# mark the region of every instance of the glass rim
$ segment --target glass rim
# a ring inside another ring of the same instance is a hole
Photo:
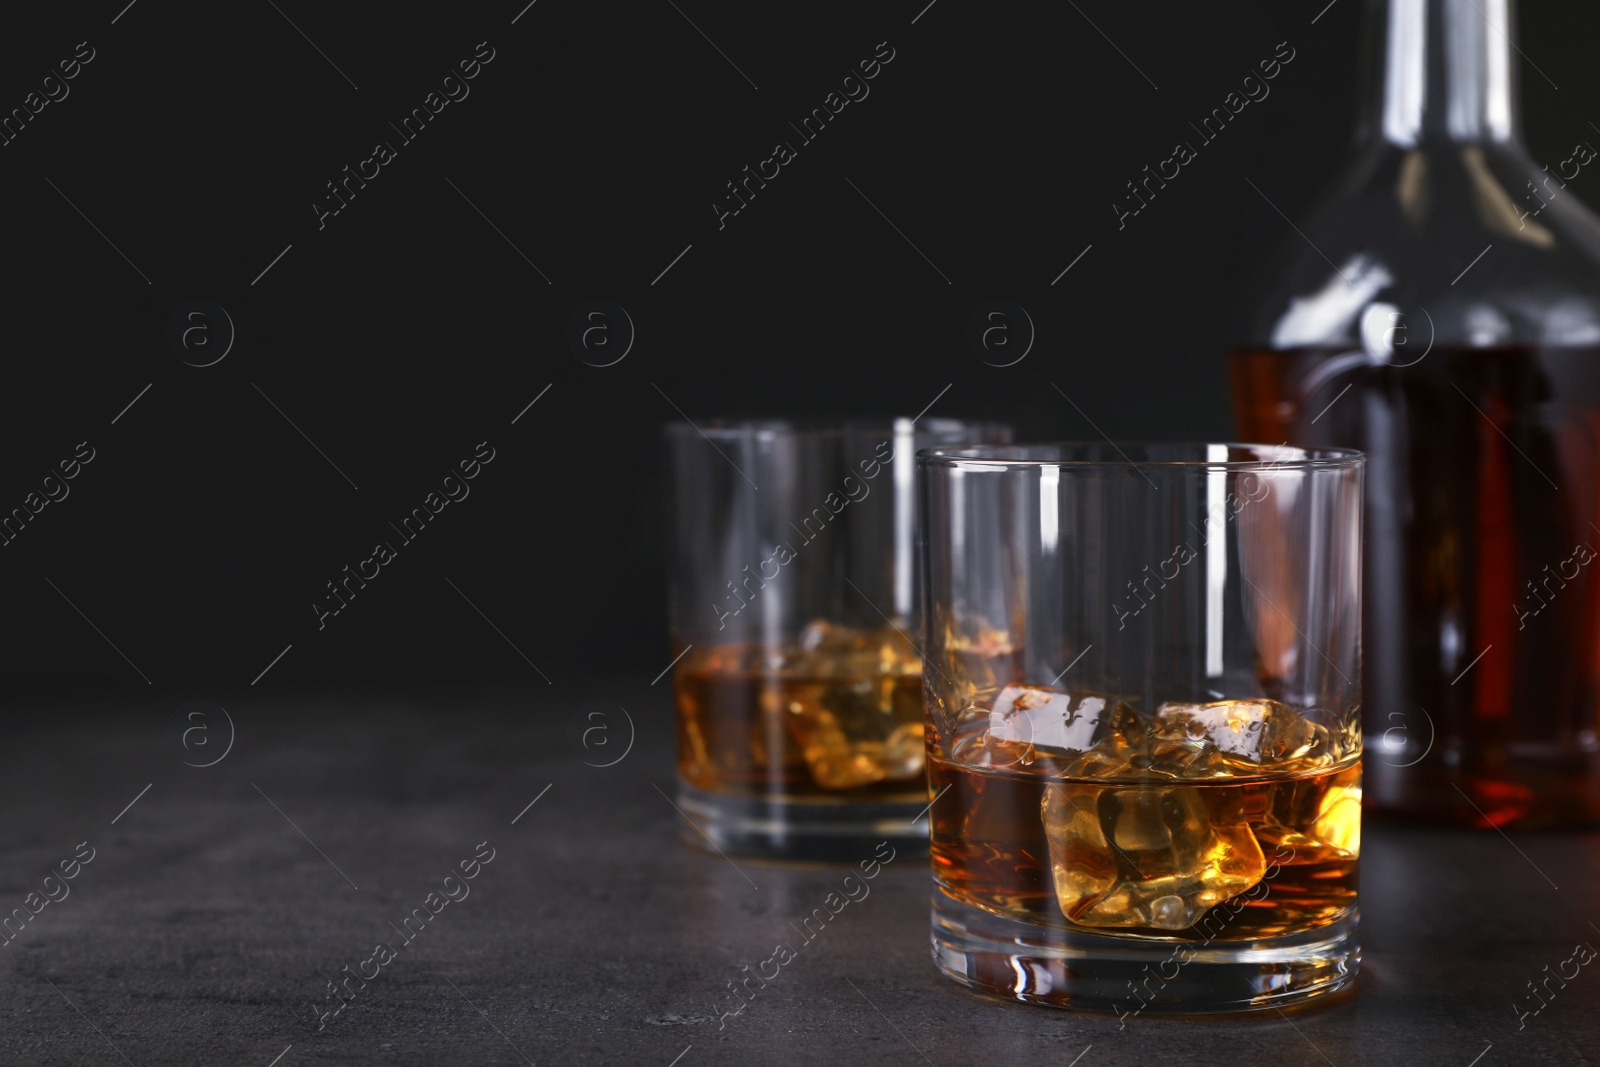
[[[943,469],[970,468],[1000,471],[1056,467],[1086,470],[1131,467],[1135,469],[1211,469],[1249,471],[1340,469],[1359,469],[1365,465],[1366,453],[1356,449],[1330,446],[1307,447],[1224,441],[1062,440],[1007,444],[970,444],[934,446],[917,451],[918,466]],[[1235,459],[1188,458],[1170,459],[1133,459],[1122,453],[1128,448],[1140,449],[1155,448],[1203,450],[1218,447],[1255,453],[1251,458]],[[1115,455],[1102,458],[1072,458],[1068,456],[1029,458],[1016,454],[1052,448],[1066,452],[1110,449]]]
[[[661,424],[665,436],[700,436],[713,440],[726,440],[742,438],[768,439],[808,437],[813,438],[841,437],[852,432],[916,433],[919,422],[930,432],[940,433],[965,430],[1011,429],[1010,424],[990,419],[965,419],[946,416],[885,416],[841,419],[811,418],[777,418],[673,420]]]

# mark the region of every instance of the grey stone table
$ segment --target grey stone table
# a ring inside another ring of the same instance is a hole
[[[1,752],[0,911],[24,910],[0,953],[0,1064],[646,1064],[1050,1064],[1107,1067],[1116,1064],[1580,1064],[1600,1059],[1600,965],[1585,966],[1535,1015],[1527,983],[1545,981],[1580,942],[1600,945],[1600,838],[1593,834],[1518,836],[1369,826],[1363,865],[1364,965],[1357,993],[1327,1007],[1220,1020],[1118,1019],[1007,1003],[970,994],[935,973],[928,955],[926,861],[898,858],[738,1015],[719,1019],[737,982],[839,884],[844,871],[733,863],[679,844],[672,794],[670,707],[666,684],[605,682],[577,697],[559,688],[377,693],[268,690],[205,694],[221,706],[179,709],[194,694],[12,705]],[[349,1003],[327,997],[329,981],[359,972],[377,977],[347,983]],[[48,877],[65,861],[71,880]]]

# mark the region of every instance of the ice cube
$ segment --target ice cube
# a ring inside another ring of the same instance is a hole
[[[1148,753],[1139,762],[1142,768],[1155,774],[1181,778],[1204,778],[1228,776],[1235,773],[1235,769],[1222,754],[1219,749],[1206,738],[1163,736],[1154,728],[1151,733]]]
[[[1351,781],[1331,787],[1312,826],[1312,835],[1347,855],[1359,855],[1360,849],[1362,791],[1358,768],[1350,774]]]
[[[1283,703],[1264,698],[1200,703],[1164,703],[1157,708],[1152,735],[1152,752],[1157,762],[1166,761],[1185,776],[1203,776],[1253,768],[1284,770],[1283,764],[1298,763],[1313,767],[1330,759],[1327,728],[1308,720]],[[1222,756],[1220,760],[1211,755],[1208,745]]]
[[[788,658],[785,670],[796,675],[812,677],[857,677],[878,674],[908,675],[921,673],[921,658],[904,629],[892,625],[869,631],[816,619],[802,630],[797,647]]]
[[[1019,753],[1019,762],[1030,763],[1040,755],[1047,758],[1051,772],[1071,776],[1105,776],[1124,770],[1140,749],[1145,728],[1134,710],[1113,695],[1090,693],[1072,693],[1038,687],[1006,686],[997,694],[989,715],[989,739],[998,750]]]
[[[915,777],[923,767],[921,661],[907,634],[892,625],[869,631],[818,619],[803,628],[797,646],[789,650],[782,672],[783,720],[804,757],[815,783],[825,789],[841,790],[858,788],[882,781]]]
[[[967,620],[959,626],[947,619],[935,625],[940,627],[928,652],[928,709],[930,720],[941,735],[953,735],[961,729],[970,712],[980,707],[985,718],[995,695],[1003,684],[1018,676],[1020,668],[1020,652],[1013,644],[1007,631],[991,627],[982,618]]]
[[[871,673],[873,660],[870,649],[868,635],[858,629],[816,619],[802,630],[797,647],[786,658],[785,673],[806,678],[821,678],[858,675]]]
[[[797,682],[786,688],[787,705],[785,719],[790,733],[801,750],[815,782],[824,789],[855,789],[881,781],[915,777],[923,768],[922,686],[917,676],[867,675],[834,680]]]
[[[1242,791],[1230,787],[1171,785],[1132,788],[1073,783],[1048,786],[1041,807],[1058,904],[1068,920],[1089,927],[1180,930],[1192,927],[1209,908],[1254,886],[1265,874],[1265,857],[1244,816]]]
[[[1359,855],[1361,819],[1361,768],[1356,764],[1332,774],[1290,779],[1276,784],[1258,834],[1262,844],[1277,847],[1275,862],[1288,862],[1284,851],[1297,863],[1312,863],[1347,859]]]
[[[902,779],[920,774],[923,769],[925,754],[924,723],[919,721],[900,725],[893,730],[885,741],[882,759],[885,779]]]
[[[857,630],[822,619],[817,619],[803,627],[798,644],[804,653],[817,653],[823,656],[835,656],[857,650],[861,645],[860,639],[862,635]]]
[[[1099,807],[1101,798],[1107,791],[1104,787],[1074,784],[1058,784],[1046,788],[1042,810],[1055,889],[1061,911],[1069,918],[1102,897],[1118,883],[1120,870],[1103,828]]]
[[[997,688],[1010,677],[1018,666],[1018,651],[1006,630],[985,627],[979,628],[975,636],[967,636],[947,629],[944,642],[947,659],[945,671],[951,681],[959,686],[965,685],[967,694],[987,688]]]
[[[1036,687],[1006,686],[997,695],[990,712],[990,732],[993,739],[1072,752],[1083,752],[1108,742],[1137,745],[1142,735],[1142,726],[1133,710],[1114,696],[1091,693],[1071,693]]]

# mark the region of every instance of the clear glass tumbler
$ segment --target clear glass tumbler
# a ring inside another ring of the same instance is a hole
[[[1201,1013],[1281,1006],[1337,990],[1353,982],[1359,962],[1357,892],[1361,788],[1360,698],[1362,455],[1355,451],[1232,444],[1065,444],[937,448],[919,454],[925,570],[925,637],[935,962],[947,975],[974,989],[1025,1001],[1111,1011]]]
[[[918,851],[927,847],[922,660],[913,636],[920,627],[920,586],[915,557],[915,457],[917,449],[942,444],[1009,440],[1009,431],[999,425],[922,417],[813,427],[781,421],[668,425],[665,432],[669,470],[669,576],[678,743],[679,806],[686,818],[685,838],[732,853],[788,859],[853,860],[887,838]]]

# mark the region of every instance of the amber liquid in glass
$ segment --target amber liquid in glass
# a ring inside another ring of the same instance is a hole
[[[1600,348],[1448,348],[1414,343],[1383,366],[1356,352],[1335,349],[1249,350],[1232,355],[1232,386],[1240,433],[1247,440],[1355,447],[1367,453],[1364,607],[1364,711],[1368,736],[1367,799],[1374,807],[1481,826],[1580,824],[1600,818],[1600,585],[1593,562],[1600,538]]]
[[[1211,942],[1250,940],[1313,929],[1342,919],[1356,902],[1360,828],[1361,766],[1359,747],[1343,757],[1324,731],[1299,758],[1254,763],[1219,752],[1200,731],[1166,730],[1166,740],[1132,720],[1128,737],[1112,736],[1102,711],[1097,743],[1085,753],[1066,755],[1041,746],[999,739],[982,717],[968,722],[951,738],[950,755],[930,759],[933,869],[941,890],[963,903],[1030,924],[1101,934]],[[1231,703],[1253,711],[1271,701],[1207,704],[1225,715]],[[1254,727],[1240,715],[1238,738],[1248,740]]]
[[[709,792],[800,801],[888,801],[925,799],[922,683],[920,659],[901,631],[866,632],[814,622],[795,648],[776,650],[760,645],[728,645],[690,653],[675,671],[679,771],[686,783]]]

